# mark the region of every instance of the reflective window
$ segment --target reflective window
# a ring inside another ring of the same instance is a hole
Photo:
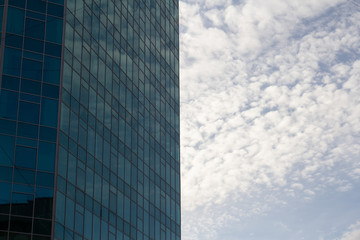
[[[15,166],[19,167],[23,167],[33,169],[35,168],[36,160],[36,153],[37,153],[36,149],[27,147],[18,146],[16,147],[15,162]]]

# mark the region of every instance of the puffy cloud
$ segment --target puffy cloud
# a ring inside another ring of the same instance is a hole
[[[360,239],[360,221],[352,225],[348,228],[348,232],[347,230],[343,235],[340,240],[356,240]]]
[[[264,213],[275,204],[285,204],[281,196],[300,197],[308,200],[330,187],[342,192],[351,190],[353,182],[360,179],[360,164],[357,160],[360,156],[360,98],[360,63],[358,59],[360,46],[358,23],[360,19],[360,13],[351,9],[350,3],[338,0],[304,1],[273,0],[269,1],[180,1],[181,43],[181,126],[183,239],[216,239],[216,228],[247,215]]]

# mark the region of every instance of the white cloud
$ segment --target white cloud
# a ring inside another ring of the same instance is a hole
[[[348,232],[347,230],[343,235],[340,240],[356,240],[360,239],[360,221],[352,225],[348,228]]]
[[[200,239],[201,234],[211,229],[211,237],[202,239],[215,239],[216,229],[222,216],[230,221],[250,213],[266,212],[272,204],[282,204],[281,194],[294,197],[299,196],[309,199],[330,186],[341,191],[350,190],[348,181],[359,179],[360,164],[354,160],[360,158],[360,98],[360,61],[356,61],[359,52],[360,40],[357,24],[360,19],[359,13],[350,10],[347,1],[286,1],[282,0],[260,1],[253,0],[231,5],[229,1],[192,1],[180,2],[181,24],[181,92],[182,198],[184,239]],[[248,210],[241,209],[238,204],[245,204]],[[196,224],[200,219],[207,219],[203,224]]]

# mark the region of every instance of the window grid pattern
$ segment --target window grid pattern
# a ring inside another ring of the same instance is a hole
[[[0,75],[0,187],[1,191],[0,202],[0,239],[50,239],[54,186],[54,181],[57,129],[61,56],[62,29],[64,7],[62,0],[0,0],[0,23],[1,43],[0,60],[2,64]]]
[[[62,88],[60,131],[55,222],[55,239],[137,239],[176,240],[180,239],[180,169],[179,146],[179,80],[178,2],[171,0],[150,0],[107,1],[93,0],[81,1],[67,0]]]

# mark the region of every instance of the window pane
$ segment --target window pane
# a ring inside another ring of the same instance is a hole
[[[30,233],[32,228],[32,223],[31,218],[13,217],[11,217],[10,224],[10,231],[23,232]],[[30,235],[28,239],[30,240]]]
[[[21,51],[19,50],[14,49],[10,48],[5,48],[4,55],[4,59],[8,59],[7,60],[3,62],[3,74],[13,75],[16,76],[20,76],[21,56]]]
[[[55,85],[45,84],[43,84],[42,93],[43,96],[48,97],[54,98],[58,99],[59,95],[59,87]]]
[[[52,172],[54,171],[55,155],[56,149],[56,145],[54,144],[40,141],[39,143],[38,154],[38,160],[37,169],[39,170]]]
[[[11,214],[16,215],[32,217],[33,207],[33,195],[31,194],[25,194],[17,193],[13,193],[12,196],[12,201]]]
[[[19,108],[19,120],[22,121],[37,124],[39,121],[39,111],[40,107],[39,104],[35,104],[27,102],[24,102],[20,101]]]
[[[13,164],[14,146],[14,137],[7,136],[3,135],[0,135],[0,165],[10,166]]]
[[[2,83],[1,87],[5,89],[8,89],[18,91],[19,89],[19,78],[7,76],[5,75],[4,74],[2,80],[1,84]]]
[[[40,95],[41,88],[41,84],[40,82],[28,80],[22,79],[21,82],[21,92],[29,93],[31,94]]]
[[[40,129],[40,133],[39,137],[42,141],[43,140],[49,141],[56,142],[56,138],[57,134],[56,129],[53,128],[43,127],[41,125]]]
[[[38,126],[24,123],[18,123],[18,130],[17,135],[21,137],[35,138],[36,140],[38,137]]]
[[[22,71],[22,77],[35,80],[41,81],[42,71],[42,62],[26,59],[23,60]]]
[[[27,184],[30,185],[34,185],[35,181],[35,172],[30,170],[27,170],[16,168],[14,170],[14,182],[19,183]]]
[[[46,40],[52,42],[60,44],[62,43],[62,34],[63,24],[62,19],[57,18],[48,16],[46,26]]]
[[[43,40],[44,38],[45,23],[41,21],[34,20],[32,19],[26,18],[25,27],[25,35],[28,37],[30,37],[38,39]]]
[[[59,84],[60,70],[61,62],[60,64],[60,59],[51,57],[45,57],[44,62],[44,82],[55,84]]]
[[[16,149],[15,165],[19,167],[23,167],[33,169],[35,168],[36,158],[36,149],[27,147],[17,146]]]
[[[24,40],[24,49],[31,51],[38,52],[38,53],[42,53],[43,51],[44,42],[42,41],[29,38],[25,37]]]
[[[24,16],[24,11],[16,8],[10,7],[8,9],[7,18],[7,22],[6,31],[12,33],[22,35],[24,26],[24,20],[23,22]]]
[[[37,172],[37,186],[49,187],[53,187],[54,185],[54,174],[50,173]]]
[[[59,101],[50,99],[44,98],[42,98],[42,103],[41,108],[42,106],[41,113],[41,118],[40,120],[42,125],[53,127],[57,127],[58,111],[58,102]]]
[[[10,91],[5,90],[1,90],[0,93],[0,117],[8,119],[11,119],[16,120],[17,116],[18,95],[18,93]]]

